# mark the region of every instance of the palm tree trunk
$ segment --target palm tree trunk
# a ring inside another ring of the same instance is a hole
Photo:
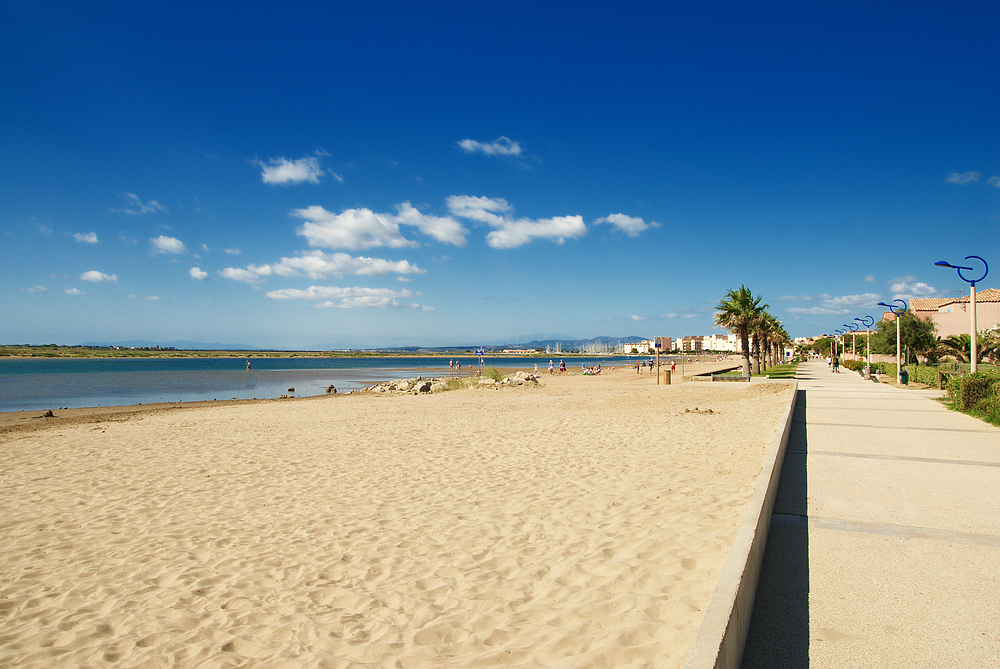
[[[751,352],[749,342],[749,335],[745,332],[741,332],[741,343],[743,358],[743,376],[748,378],[751,374],[750,361]]]

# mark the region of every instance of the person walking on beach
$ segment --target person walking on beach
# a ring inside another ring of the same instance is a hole
[[[550,359],[548,367],[548,372],[549,370],[550,375],[554,374],[554,365],[553,360]]]
[[[839,373],[839,356],[834,354],[832,361],[832,373]]]
[[[566,366],[564,360],[561,359],[559,369],[561,373],[565,373],[566,371]]]
[[[246,369],[247,371],[251,371],[251,361],[252,360],[248,359],[246,365]]]

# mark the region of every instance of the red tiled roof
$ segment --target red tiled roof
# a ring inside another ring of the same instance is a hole
[[[977,303],[982,302],[1000,302],[1000,289],[994,288],[976,291],[976,299]],[[955,300],[957,302],[962,302],[967,303],[971,300],[968,294],[963,297]]]
[[[936,311],[943,305],[959,301],[959,298],[914,298],[910,300],[910,306],[913,311]]]
[[[910,306],[913,311],[936,311],[943,306],[956,303],[962,304],[966,304],[970,302],[969,294],[964,296],[952,298],[914,298],[910,300]],[[985,302],[1000,302],[1000,289],[995,288],[986,289],[976,292],[976,303]]]

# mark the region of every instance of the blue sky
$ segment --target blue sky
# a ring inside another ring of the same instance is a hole
[[[981,255],[996,266],[979,289],[1000,286],[1000,3],[956,3],[405,3],[0,2],[0,343],[30,343],[180,339],[282,348],[362,347],[515,341],[538,336],[677,336],[712,333],[713,308],[726,291],[746,283],[795,336],[829,332],[857,316],[880,314],[877,301],[965,293],[969,285],[933,262]]]

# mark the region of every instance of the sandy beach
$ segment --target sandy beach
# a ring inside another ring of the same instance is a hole
[[[620,369],[594,377],[542,375],[540,387],[462,390],[430,395],[346,395],[295,400],[86,412],[38,420],[7,416],[0,424],[0,667],[517,667],[526,668],[680,667],[694,639],[791,391],[786,384],[688,383],[657,387],[655,378]]]

